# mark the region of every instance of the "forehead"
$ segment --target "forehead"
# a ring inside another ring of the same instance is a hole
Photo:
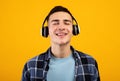
[[[65,12],[59,11],[61,12],[56,12],[51,15],[50,15],[49,19],[50,21],[54,19],[63,20],[65,19],[72,20],[72,19],[71,15],[66,12]]]

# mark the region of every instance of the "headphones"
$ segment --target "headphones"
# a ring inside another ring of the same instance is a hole
[[[49,31],[48,26],[44,26],[45,23],[48,18],[48,16],[47,16],[44,21],[42,25],[42,36],[44,37],[48,37],[49,33]],[[72,15],[72,18],[75,22],[77,24],[73,25],[73,30],[72,31],[73,35],[78,35],[80,33],[80,29],[76,20]]]

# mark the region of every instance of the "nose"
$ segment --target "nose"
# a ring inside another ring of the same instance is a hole
[[[58,30],[65,30],[65,27],[63,23],[60,23],[58,26]]]

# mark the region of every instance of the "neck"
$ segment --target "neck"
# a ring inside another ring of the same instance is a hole
[[[67,57],[71,54],[70,45],[71,44],[66,44],[68,45],[51,45],[51,50],[54,56],[58,58],[63,58]]]

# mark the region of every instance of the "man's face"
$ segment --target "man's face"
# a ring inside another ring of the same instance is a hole
[[[70,43],[70,40],[72,36],[72,24],[73,26],[72,18],[68,13],[64,12],[56,12],[52,14],[49,18],[48,22],[49,34],[52,44],[64,45],[65,44]]]

